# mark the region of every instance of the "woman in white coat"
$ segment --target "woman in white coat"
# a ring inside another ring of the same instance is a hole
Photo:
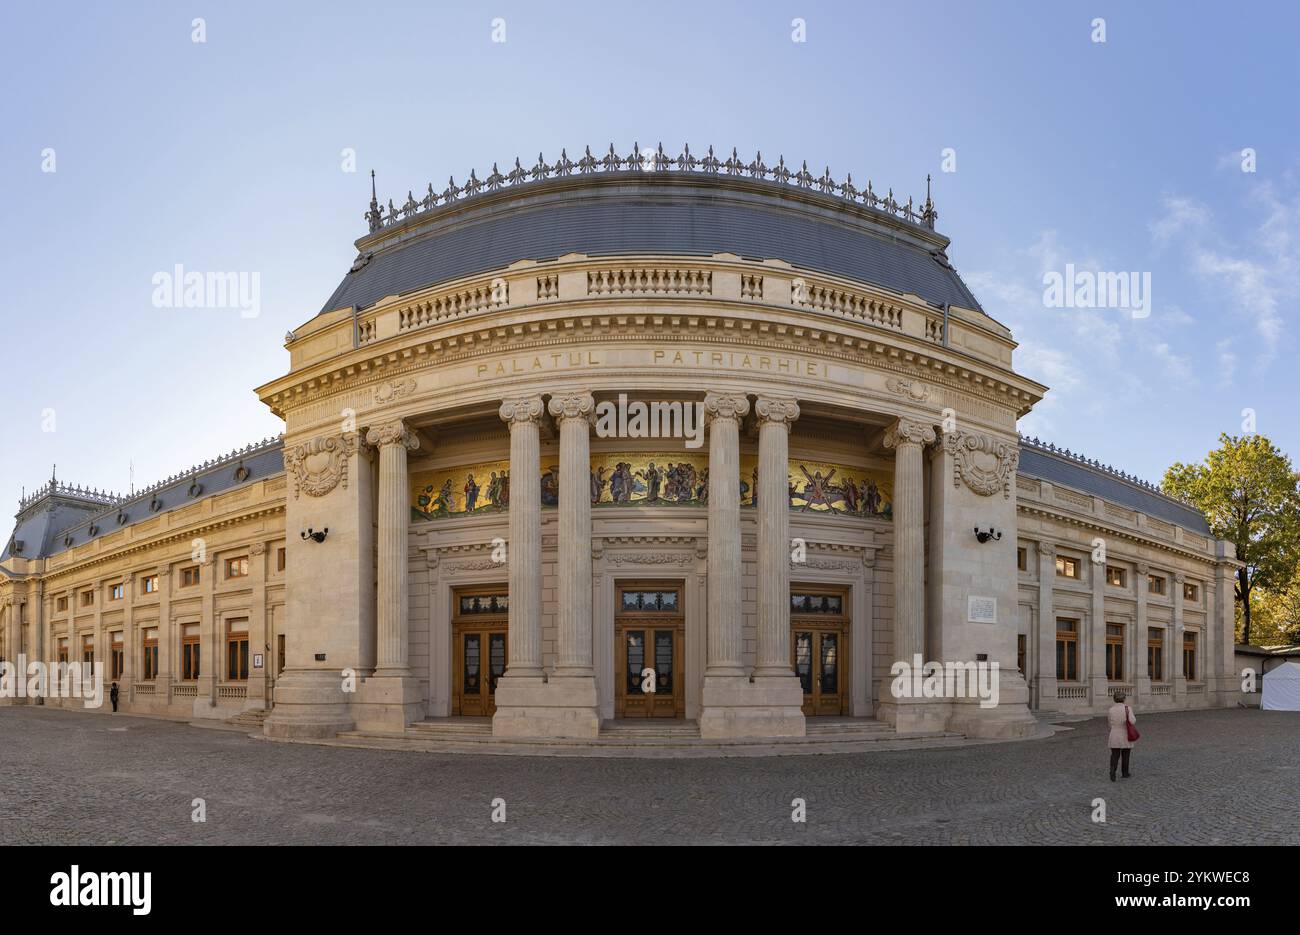
[[[1130,778],[1130,752],[1135,743],[1129,739],[1128,724],[1136,725],[1136,719],[1131,710],[1125,703],[1125,693],[1116,691],[1113,697],[1115,703],[1108,711],[1109,736],[1108,743],[1110,750],[1110,781],[1116,781],[1116,768],[1122,757],[1122,769],[1121,778]]]

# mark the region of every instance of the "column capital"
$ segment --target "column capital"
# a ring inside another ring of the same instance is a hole
[[[1038,546],[1038,552],[1040,556],[1045,558],[1054,559],[1056,555],[1056,546],[1052,543],[1039,541]]]
[[[759,396],[756,401],[754,411],[761,425],[768,422],[781,425],[788,430],[793,422],[800,417],[800,409],[796,400],[788,397],[766,396]]]
[[[402,445],[408,450],[416,450],[419,446],[419,439],[416,432],[399,419],[391,422],[382,423],[369,427],[366,434],[366,440],[369,445],[381,448],[396,445]]]
[[[937,437],[933,426],[923,422],[900,417],[886,429],[883,439],[886,448],[898,448],[908,444],[922,446],[933,444]]]
[[[511,425],[533,423],[539,422],[543,412],[542,398],[538,395],[515,398],[503,401],[499,410],[499,417]]]
[[[1134,567],[1139,578],[1146,578],[1150,573],[1150,565],[1143,563],[1139,563]],[[1139,586],[1138,591],[1142,594],[1143,589]]]
[[[595,401],[592,394],[585,390],[564,390],[552,395],[548,405],[548,412],[560,425],[569,420],[579,420],[593,425],[595,419]]]
[[[723,393],[707,391],[704,401],[706,419],[711,422],[717,419],[726,419],[738,422],[749,412],[749,402],[746,396],[742,394]]]

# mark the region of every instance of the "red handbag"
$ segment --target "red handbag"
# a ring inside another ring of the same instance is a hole
[[[1127,731],[1127,738],[1129,742],[1134,742],[1140,739],[1140,735],[1134,723],[1129,719],[1131,715],[1127,704],[1125,707],[1125,720]]]

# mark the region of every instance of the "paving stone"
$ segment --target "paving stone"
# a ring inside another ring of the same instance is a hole
[[[161,720],[22,707],[0,707],[0,841],[6,844],[383,844],[538,843],[1185,844],[1300,844],[1300,714],[1237,709],[1145,715],[1132,764],[1134,778],[1110,784],[1104,719],[1080,722],[1046,740],[851,754],[719,759],[520,758],[469,754],[450,755],[270,742]],[[1091,822],[1092,800],[1100,795],[1107,802],[1107,823]],[[791,822],[792,798],[807,800],[807,824]],[[194,798],[206,799],[207,823],[190,821]],[[493,798],[506,800],[507,822],[491,822]]]

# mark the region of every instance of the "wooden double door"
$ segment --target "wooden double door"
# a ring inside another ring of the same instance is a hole
[[[453,715],[470,716],[492,716],[496,711],[495,694],[498,682],[505,671],[507,662],[508,599],[506,585],[458,589],[453,595],[452,633],[453,637]]]
[[[848,637],[847,594],[842,590],[793,586],[791,593],[791,638],[793,667],[803,689],[804,699],[802,709],[805,716],[836,716],[849,714],[849,698],[847,681]]]
[[[684,718],[684,614],[682,608],[682,590],[680,582],[619,582],[616,587],[615,641],[614,645],[615,697],[615,716],[619,718]]]

